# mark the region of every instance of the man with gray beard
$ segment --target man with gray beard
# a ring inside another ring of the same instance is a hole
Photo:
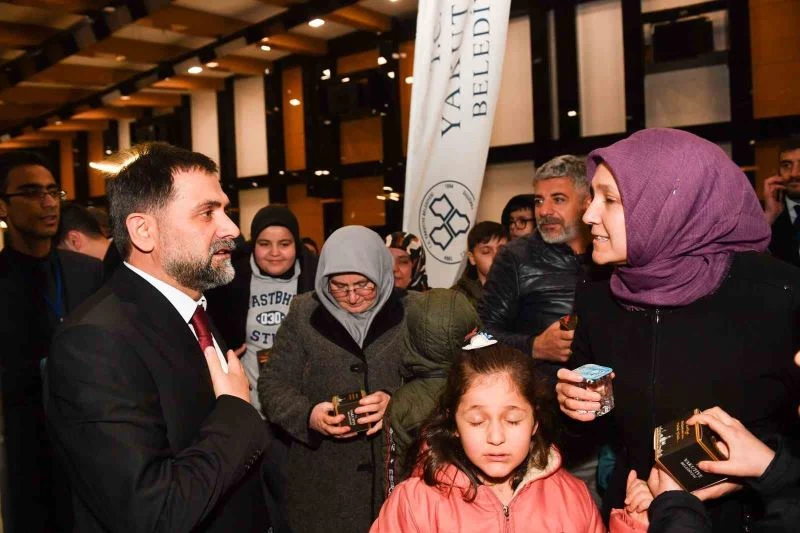
[[[586,279],[602,279],[610,274],[591,263],[591,233],[581,219],[591,200],[584,158],[563,154],[537,168],[533,179],[534,213],[537,231],[528,236],[510,241],[496,256],[489,272],[478,308],[480,318],[486,329],[498,340],[531,355],[536,360],[541,371],[555,388],[557,369],[568,365],[574,331],[561,329],[559,318],[572,313],[576,286]],[[587,482],[597,500],[597,494],[594,489],[594,468],[597,464],[595,446],[584,441],[578,443],[578,449],[572,449],[571,443],[562,442],[561,447],[571,472]]]
[[[113,158],[117,171],[107,183],[114,241],[125,261],[103,288],[70,316],[56,335],[47,368],[47,416],[56,449],[60,451],[73,493],[75,532],[122,531],[264,532],[269,522],[258,473],[260,457],[267,443],[266,425],[249,401],[249,384],[236,354],[228,349],[206,314],[204,291],[232,281],[234,272],[230,259],[239,230],[224,212],[229,200],[220,188],[217,165],[205,156],[158,142],[138,146]]]

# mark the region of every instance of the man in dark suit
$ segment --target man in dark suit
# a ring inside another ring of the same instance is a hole
[[[249,400],[249,386],[236,353],[225,350],[224,342],[206,316],[204,291],[233,279],[230,257],[239,228],[225,214],[228,201],[220,186],[216,165],[205,156],[157,142],[133,148],[108,184],[114,242],[126,260],[110,280],[66,322],[55,338],[48,369],[47,415],[57,447],[61,449],[72,487],[76,531],[266,532],[269,521],[258,475],[260,457],[267,443],[267,427]]]
[[[788,140],[780,147],[778,175],[766,179],[764,183],[764,201],[765,215],[772,228],[772,237],[769,248],[773,255],[778,258],[800,267],[800,137]]]
[[[105,279],[108,279],[122,263],[122,259],[116,247],[111,245],[112,241],[103,234],[100,224],[87,208],[75,203],[62,205],[60,226],[55,241],[59,249],[64,249],[94,257],[103,262]]]
[[[11,152],[0,157],[0,216],[7,224],[6,245],[0,254],[0,326],[0,385],[4,423],[5,464],[7,485],[1,488],[5,531],[30,533],[69,529],[71,520],[68,490],[64,473],[57,470],[46,431],[40,370],[48,356],[53,332],[67,314],[100,287],[102,280],[102,264],[96,259],[55,248],[51,243],[59,224],[61,201],[64,196],[43,158],[33,152]]]

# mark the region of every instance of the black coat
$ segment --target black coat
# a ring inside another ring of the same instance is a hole
[[[563,316],[572,313],[576,286],[579,282],[589,279],[607,279],[607,269],[591,266],[590,252],[577,256],[567,244],[547,244],[535,232],[532,236],[513,240],[505,245],[495,258],[487,278],[478,307],[479,316],[485,329],[501,342],[531,355],[534,338]],[[555,375],[556,366],[548,363],[544,369],[551,375]]]
[[[206,293],[209,314],[228,345],[234,348],[238,348],[245,342],[247,313],[250,307],[250,287],[252,272],[250,262],[251,253],[249,245],[238,251],[232,260],[235,271],[235,276],[232,282],[224,286],[213,289]],[[300,253],[300,260],[301,272],[297,282],[297,294],[313,291],[317,267],[318,259],[301,244],[297,246]]]
[[[4,423],[4,443],[8,485],[4,500],[3,515],[6,533],[36,532],[55,520],[63,524],[69,522],[69,496],[62,492],[67,489],[54,477],[51,450],[45,429],[40,366],[49,355],[51,339],[58,320],[51,314],[33,275],[30,261],[7,246],[0,254],[0,351],[0,385]],[[69,313],[101,286],[103,277],[101,261],[89,256],[64,250],[53,250],[50,261],[59,267],[62,274],[64,312]]]
[[[779,259],[800,267],[800,242],[796,237],[795,233],[788,210],[785,208],[772,225],[772,235],[769,247],[772,254]]]
[[[607,493],[606,506],[622,507],[627,473],[632,468],[644,479],[654,463],[652,437],[654,427],[689,413],[693,408],[705,409],[717,404],[758,434],[785,432],[795,420],[800,388],[800,373],[793,363],[793,355],[800,346],[799,314],[800,310],[800,270],[763,254],[743,253],[736,255],[727,277],[716,292],[681,308],[627,310],[612,297],[608,283],[583,283],[576,294],[576,310],[579,320],[573,345],[573,365],[594,362],[612,367],[617,374],[613,383],[616,406],[609,416],[616,425],[618,463]],[[738,497],[708,504],[716,524],[727,503],[737,503]],[[739,523],[735,521],[722,527],[738,528]]]
[[[257,411],[247,402],[229,395],[215,397],[205,358],[190,328],[172,304],[146,280],[123,265],[105,286],[77,310],[55,337],[48,367],[49,391],[46,413],[57,448],[65,461],[73,492],[76,531],[89,533],[115,531],[138,532],[264,532],[269,522],[256,467],[267,440],[266,429]],[[211,324],[213,333],[223,351],[226,347]]]
[[[294,298],[279,330],[269,361],[260,367],[258,390],[263,409],[269,420],[287,432],[293,439],[289,452],[287,506],[290,526],[295,533],[335,533],[366,532],[377,515],[383,500],[382,466],[378,460],[384,436],[382,432],[367,438],[364,434],[344,440],[324,436],[308,426],[310,412],[317,403],[331,400],[333,395],[363,390],[369,393],[381,390],[391,394],[401,385],[402,336],[405,329],[405,291],[395,291],[374,318],[361,349],[346,330],[320,302],[315,293],[308,293]]]

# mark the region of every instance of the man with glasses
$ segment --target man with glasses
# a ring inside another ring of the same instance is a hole
[[[63,475],[56,474],[44,422],[41,370],[50,350],[50,341],[55,329],[65,316],[101,285],[103,276],[102,263],[94,258],[55,248],[52,241],[58,230],[61,202],[65,194],[58,186],[45,161],[34,152],[13,152],[0,156],[0,216],[6,223],[5,247],[0,254],[0,332],[3,348],[0,352],[0,384],[4,422],[5,455],[8,486],[2,491],[5,532],[32,532],[67,529],[70,522],[69,494]]]
[[[504,208],[501,215],[501,224],[508,229],[510,240],[528,236],[533,233],[535,229],[533,210],[533,195],[529,194],[523,194],[512,197],[508,202]]]

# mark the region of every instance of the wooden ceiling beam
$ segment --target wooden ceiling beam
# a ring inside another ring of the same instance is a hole
[[[108,0],[4,0],[4,3],[28,7],[32,7],[49,10],[71,13],[77,13],[101,9],[105,6],[109,4]]]
[[[99,67],[75,64],[58,63],[32,76],[29,80],[33,82],[66,84],[77,86],[93,86],[104,87],[117,84],[136,75],[138,71],[130,69]]]
[[[51,110],[55,107],[51,105],[22,105],[0,104],[0,116],[5,121],[16,121],[36,117]]]
[[[233,18],[172,4],[165,7],[144,18],[138,20],[137,24],[144,26],[193,36],[217,39],[231,34],[248,26],[247,22]]]
[[[23,48],[36,46],[49,37],[50,37],[59,31],[53,28],[31,24],[16,23],[0,21],[0,46],[11,48]]]
[[[72,117],[73,119],[92,120],[108,120],[135,119],[141,117],[141,111],[135,108],[129,107],[102,107],[104,108],[90,109],[83,111],[79,111]]]
[[[258,0],[260,3],[273,6],[280,7],[290,7],[299,4],[303,3],[303,0]]]
[[[54,123],[43,127],[39,131],[52,132],[63,132],[86,131],[105,131],[108,127],[108,121],[88,120],[81,120],[73,119],[64,121],[59,124]]]
[[[4,142],[0,142],[0,150],[15,150],[33,148],[42,147],[46,147],[49,143],[49,141],[21,141],[12,140]]]
[[[6,103],[27,104],[48,104],[59,105],[89,96],[93,91],[87,89],[66,87],[56,87],[20,84],[10,88],[6,89],[0,93],[0,99]]]
[[[117,37],[111,37],[93,44],[78,53],[79,56],[96,57],[116,59],[121,62],[128,62],[156,64],[160,62],[167,61],[190,51],[190,49],[184,47]]]
[[[325,20],[348,26],[364,31],[385,32],[391,30],[391,18],[383,14],[358,5],[354,5],[341,8],[325,16]]]
[[[262,42],[274,48],[292,53],[322,56],[328,53],[327,41],[298,34],[288,33],[283,33],[263,38]]]
[[[47,142],[60,140],[73,137],[74,132],[64,132],[44,131],[40,130],[38,131],[34,130],[25,132],[21,135],[13,138],[14,141],[27,142],[38,142],[45,141]]]
[[[217,59],[218,67],[214,70],[221,70],[237,74],[252,75],[263,75],[265,70],[271,67],[271,62],[254,58],[242,56],[226,56]]]
[[[177,75],[154,83],[152,87],[160,89],[169,89],[186,91],[197,90],[209,90],[220,91],[225,89],[225,78],[217,77],[190,75]],[[263,70],[260,72],[263,74]]]
[[[116,107],[176,107],[181,105],[182,97],[180,94],[161,93],[151,92],[139,92],[126,97],[122,97],[107,103],[108,105]]]

